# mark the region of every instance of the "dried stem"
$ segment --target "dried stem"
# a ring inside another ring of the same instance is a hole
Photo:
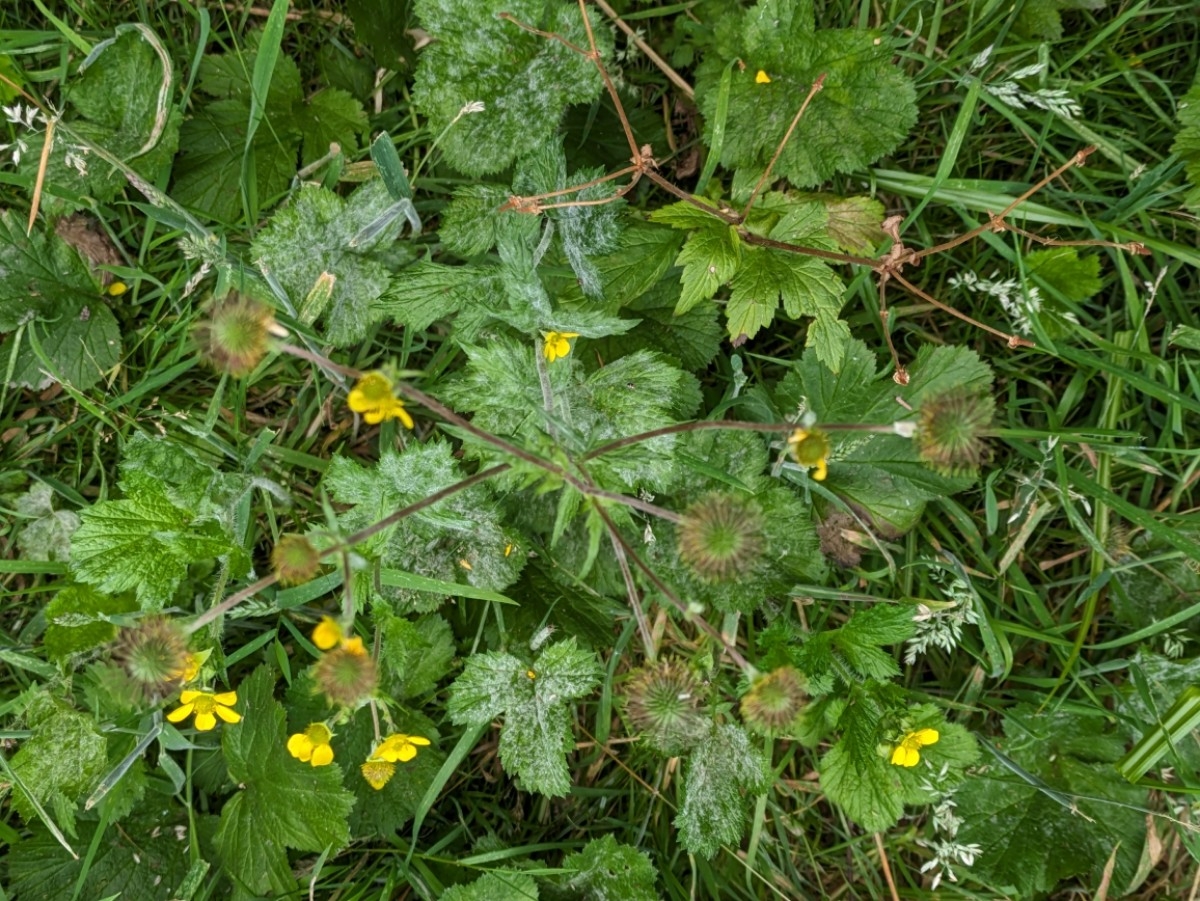
[[[639,49],[689,100],[694,100],[694,89],[642,39],[637,34],[628,24],[624,22],[612,7],[604,0],[592,0]]]
[[[743,221],[749,215],[754,202],[763,186],[767,183],[769,176],[814,96],[823,89],[826,73],[821,73],[812,86],[777,147],[769,163],[754,188],[741,214]]]

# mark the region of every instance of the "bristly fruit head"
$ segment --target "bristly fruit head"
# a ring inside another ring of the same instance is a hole
[[[344,641],[339,647],[324,653],[313,669],[314,681],[321,692],[334,704],[353,709],[370,698],[377,685],[377,671],[375,663],[367,653],[360,638],[356,637]]]
[[[679,662],[660,662],[643,667],[627,684],[626,711],[632,724],[649,744],[668,756],[679,756],[692,747],[709,732],[709,723],[702,710],[703,700],[700,685],[687,666]]]
[[[273,549],[271,557],[272,566],[280,584],[284,586],[299,585],[312,579],[318,572],[320,565],[320,554],[304,536],[295,534],[283,535]]]
[[[156,616],[143,618],[134,626],[122,629],[117,641],[115,655],[133,683],[147,700],[155,701],[169,694],[178,687],[190,662],[187,637],[181,627],[165,617]]]
[[[269,338],[276,327],[272,311],[268,306],[248,296],[233,292],[223,299],[210,302],[205,311],[205,315],[195,327],[194,336],[206,361],[219,371],[226,372],[235,377],[244,377],[252,372],[269,350]]]
[[[710,582],[729,581],[750,573],[757,566],[764,549],[763,519],[761,509],[754,501],[737,494],[713,492],[698,500],[685,511],[678,527],[678,544],[680,557],[700,578]]]
[[[976,389],[956,387],[931,397],[921,405],[914,439],[920,457],[935,470],[948,475],[974,475],[989,456],[986,437],[995,413],[995,402],[991,395]]]
[[[784,732],[792,725],[803,710],[808,698],[803,675],[792,666],[783,666],[755,679],[749,690],[741,699],[741,713],[748,726],[760,733],[773,734]]]

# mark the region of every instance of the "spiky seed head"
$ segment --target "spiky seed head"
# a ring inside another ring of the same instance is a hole
[[[686,510],[678,527],[678,544],[680,557],[701,579],[711,582],[729,581],[748,574],[758,565],[765,543],[761,508],[752,500],[740,495],[722,492],[713,492],[699,499]]]
[[[318,572],[320,565],[320,554],[306,537],[296,534],[282,535],[272,552],[271,560],[273,568],[280,584],[284,586],[299,585],[312,579]]]
[[[224,298],[211,302],[206,308],[204,318],[195,326],[194,335],[202,355],[214,368],[236,377],[244,377],[252,372],[269,350],[270,335],[276,327],[272,311],[268,306],[248,296],[232,292]]]
[[[355,637],[344,641],[340,646],[323,654],[313,668],[313,675],[316,685],[332,704],[354,709],[372,695],[377,685],[377,671],[375,663],[367,653],[360,638]]]
[[[154,616],[140,619],[136,625],[122,629],[117,639],[115,656],[145,701],[156,701],[169,694],[178,687],[190,662],[187,637],[182,628],[166,617]]]
[[[783,666],[755,679],[749,690],[741,699],[741,711],[744,721],[755,731],[768,734],[784,732],[792,725],[803,710],[808,698],[805,679],[799,671],[790,666]]]
[[[685,664],[673,660],[648,665],[637,672],[627,684],[626,712],[633,726],[651,746],[668,756],[679,756],[697,743],[708,731],[708,721],[703,711],[703,698],[700,684]]]
[[[925,401],[921,406],[914,440],[920,457],[934,469],[948,475],[973,475],[990,456],[986,439],[995,411],[995,402],[990,394],[967,387],[957,387],[938,394]]]

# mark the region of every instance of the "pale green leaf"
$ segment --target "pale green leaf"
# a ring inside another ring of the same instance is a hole
[[[373,304],[390,287],[389,271],[383,254],[398,235],[405,220],[399,215],[386,219],[394,204],[381,179],[362,184],[346,201],[322,186],[304,186],[289,205],[277,212],[255,241],[251,252],[262,267],[270,271],[297,305],[310,291],[325,272],[337,279],[324,318],[326,340],[339,347],[362,339],[370,325],[383,315]]]
[[[128,596],[115,597],[103,594],[87,586],[74,586],[59,590],[44,610],[47,626],[43,640],[46,651],[51,657],[61,660],[73,654],[87,651],[111,641],[116,637],[117,628],[110,620],[111,615],[137,610],[137,604]]]
[[[539,895],[537,885],[531,876],[514,870],[503,869],[488,873],[469,884],[453,886],[445,891],[440,897],[440,901],[538,901]]]
[[[580,851],[567,856],[563,861],[562,869],[575,873],[564,881],[564,888],[580,901],[656,901],[661,897],[655,889],[658,874],[648,855],[632,846],[620,843],[609,833],[602,837],[592,840]]]
[[[601,77],[592,62],[560,42],[530,33],[497,15],[503,11],[523,23],[558,34],[578,47],[587,47],[588,40],[577,4],[539,0],[417,0],[414,7],[424,29],[434,40],[420,55],[413,98],[433,134],[444,134],[440,146],[450,164],[466,174],[477,176],[505,169],[518,156],[546,142],[555,133],[567,105],[590,101],[602,91]],[[596,13],[589,9],[602,60],[610,56],[612,45],[610,33]],[[481,101],[483,111],[459,116],[465,105]]]
[[[37,561],[65,561],[69,559],[71,536],[81,522],[78,514],[68,510],[53,510],[54,490],[45,482],[35,482],[25,494],[18,497],[15,503],[17,516],[26,521],[17,533],[16,544],[25,559]]]
[[[765,755],[753,746],[745,730],[736,724],[714,726],[708,739],[700,742],[688,757],[683,776],[683,799],[674,821],[681,845],[690,852],[708,858],[713,857],[724,844],[737,844],[746,826],[746,812],[750,798],[767,790],[770,782],[770,767]]]

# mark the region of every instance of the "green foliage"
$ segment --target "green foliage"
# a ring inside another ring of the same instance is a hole
[[[157,610],[169,605],[190,564],[222,557],[237,567],[241,564],[241,554],[232,541],[228,516],[233,498],[220,497],[237,482],[192,457],[178,445],[137,435],[128,444],[119,482],[124,498],[100,501],[81,513],[82,523],[72,538],[71,569],[77,579],[110,594],[133,591],[142,610]],[[214,502],[213,496],[229,502],[228,506]]]
[[[1058,41],[1064,36],[1064,27],[1061,13],[1073,10],[1102,10],[1105,6],[1108,0],[1027,0],[1022,6],[1014,28],[1016,32],[1026,37],[1047,41]]]
[[[230,778],[242,788],[222,807],[220,825],[215,836],[216,848],[237,886],[234,898],[248,898],[269,893],[294,891],[295,883],[285,849],[316,852],[343,846],[350,840],[346,820],[354,799],[341,785],[342,775],[337,763],[317,769],[292,758],[286,750],[285,710],[273,697],[274,677],[266,667],[260,667],[238,687],[240,724],[222,726],[222,746]]]
[[[883,729],[884,719],[881,715],[885,704],[895,705],[896,700],[892,692],[867,686],[853,690],[839,721],[844,733],[820,761],[821,787],[831,801],[839,805],[847,815],[866,831],[881,831],[893,827],[903,814],[904,806],[928,803],[963,781],[965,769],[979,759],[979,751],[975,740],[964,727],[946,721],[934,705],[925,704],[905,710],[894,735]],[[915,768],[890,763],[890,754],[905,733],[933,727],[939,734],[938,742],[920,748],[920,761]]]
[[[222,221],[234,221],[242,211],[241,186],[242,158],[249,126],[252,97],[248,74],[254,71],[258,52],[252,49],[204,56],[195,88],[209,99],[180,129],[181,152],[173,170],[173,197],[184,205]],[[288,56],[278,57],[265,101],[265,116],[253,139],[250,154],[253,189],[260,205],[284,193],[301,163],[313,162],[328,153],[330,142],[338,142],[348,151],[367,130],[367,119],[358,101],[341,89],[327,88],[306,100],[303,94],[300,70]]]
[[[123,819],[120,829],[108,829],[98,836],[99,824],[91,821],[79,822],[78,844],[81,849],[95,848],[95,854],[73,859],[47,830],[39,830],[11,846],[7,851],[8,886],[21,901],[58,901],[71,897],[78,887],[80,898],[166,899],[183,882],[191,863],[180,838],[189,834],[188,819],[180,813],[166,821],[159,815]],[[196,817],[194,821],[206,832],[210,832],[210,817]]]
[[[383,316],[372,304],[389,285],[389,264],[398,262],[389,250],[405,222],[381,180],[374,180],[362,186],[345,201],[330,190],[315,185],[302,188],[290,205],[277,212],[255,241],[252,251],[261,268],[275,277],[297,307],[306,298],[324,273],[336,279],[325,309],[301,309],[301,318],[311,323],[324,313],[325,335],[334,345],[345,346],[361,340],[371,325]]]
[[[654,887],[658,875],[648,856],[631,846],[619,843],[610,833],[600,838],[591,840],[582,850],[567,856],[563,861],[562,868],[575,873],[564,881],[564,888],[581,901],[656,901],[660,897]]]
[[[837,318],[842,306],[843,283],[825,262],[816,257],[746,243],[735,228],[689,203],[680,202],[654,211],[653,220],[690,232],[676,262],[684,268],[681,277],[683,290],[675,311],[681,315],[712,296],[725,284],[731,290],[726,309],[728,333],[738,343],[753,337],[773,322],[781,301],[787,316],[814,318],[806,341],[835,372],[841,365],[842,339],[849,337],[848,327]],[[777,192],[766,195],[745,223],[750,232],[774,241],[833,251],[837,246],[824,233],[828,219],[825,207],[814,201],[797,201]]]
[[[56,212],[90,206],[83,197],[105,202],[116,197],[126,185],[126,176],[94,151],[98,148],[133,169],[136,174],[153,184],[168,170],[179,145],[181,114],[171,101],[176,83],[172,64],[159,36],[145,26],[123,25],[116,28],[116,35],[97,44],[64,90],[68,111],[55,135],[46,168],[45,181],[54,190],[43,198],[45,207]],[[39,169],[45,134],[30,137],[28,151],[23,156],[18,170],[31,179]]]
[[[760,750],[753,747],[749,736],[740,725],[714,725],[709,736],[698,743],[687,759],[682,790],[683,798],[674,821],[682,845],[688,851],[707,858],[713,857],[725,843],[738,843],[744,831],[748,796],[765,792],[770,784],[770,764]]]
[[[776,408],[786,416],[800,410],[811,410],[819,421],[889,425],[905,419],[927,399],[954,388],[990,389],[993,373],[972,349],[923,345],[909,369],[910,380],[907,386],[897,386],[889,376],[876,371],[876,356],[860,341],[847,341],[841,371],[834,373],[813,350],[806,351],[781,381],[775,395]],[[827,487],[844,500],[867,512],[877,528],[897,534],[912,528],[929,501],[965,490],[974,480],[965,476],[946,476],[933,471],[920,460],[911,439],[888,433],[830,432],[831,449]]]
[[[1186,162],[1186,172],[1190,187],[1183,199],[1183,203],[1191,210],[1200,210],[1200,71],[1191,89],[1178,101],[1177,113],[1180,127],[1170,151],[1180,157]]]
[[[900,669],[891,654],[882,648],[902,642],[911,637],[915,629],[912,607],[881,604],[856,611],[842,627],[823,631],[813,636],[792,655],[796,665],[813,678],[823,681],[835,676],[846,682],[846,675],[840,664],[848,665],[859,677],[883,681],[899,676]]]
[[[122,349],[118,322],[102,297],[100,288],[75,250],[56,236],[35,231],[27,236],[24,226],[12,212],[3,210],[0,214],[0,332],[12,332],[24,326],[24,340],[5,342],[9,349],[5,355],[11,384],[41,389],[56,381],[63,381],[81,390],[93,387],[118,360]]]
[[[518,577],[523,559],[504,550],[520,536],[503,522],[489,486],[476,484],[406,518],[360,545],[359,551],[373,558],[382,567],[450,582],[457,582],[500,591]],[[359,530],[464,478],[449,443],[432,441],[423,444],[413,443],[401,453],[385,452],[376,466],[367,468],[345,457],[334,457],[321,484],[338,503],[355,505],[338,518],[343,529],[348,532]],[[381,598],[396,605],[398,611],[434,609],[442,599],[424,592],[400,587],[381,586]]]
[[[112,615],[136,610],[137,606],[132,597],[105,595],[87,586],[73,586],[59,590],[45,609],[46,631],[43,640],[47,653],[56,659],[63,660],[74,654],[90,650],[116,638],[117,630],[111,619]]]
[[[715,44],[696,71],[696,98],[701,111],[708,120],[716,118],[720,79],[730,60],[741,59],[746,65],[734,68],[728,99],[728,118],[720,160],[726,168],[744,170],[742,183],[751,187],[776,150],[816,78],[825,76],[824,88],[813,99],[773,170],[799,187],[818,185],[832,175],[861,169],[894,150],[917,122],[914,84],[891,60],[896,48],[876,32],[853,29],[816,29],[810,0],[760,0],[752,9],[720,19]],[[772,79],[768,84],[758,84],[755,77],[761,69]]]
[[[416,697],[431,691],[446,672],[456,651],[450,626],[441,616],[431,614],[412,620],[386,615],[380,617],[380,627],[382,632],[381,661],[393,680],[389,694],[399,699]]]
[[[70,835],[75,836],[76,806],[103,774],[107,761],[107,740],[98,730],[92,718],[40,692],[31,701],[25,712],[25,723],[32,733],[12,758],[10,766],[17,780],[13,787],[12,805],[27,823],[39,819],[37,807],[41,806],[57,825]]]
[[[1146,836],[1146,790],[1116,779],[1112,766],[1124,753],[1125,737],[1106,731],[1104,718],[1063,711],[1038,713],[1032,705],[1020,705],[1004,717],[1005,741],[999,747],[1003,756],[989,762],[984,772],[961,787],[955,796],[964,823],[959,832],[959,841],[979,844],[983,849],[974,867],[980,878],[1014,886],[1022,897],[1049,890],[1061,880],[1078,874],[1095,882],[1116,848],[1112,886],[1123,892],[1136,871]]]
[[[37,482],[27,492],[16,500],[16,513],[18,517],[28,520],[21,528],[17,536],[17,544],[26,559],[40,561],[66,561],[69,557],[71,536],[80,524],[79,515],[67,510],[54,510],[54,491],[47,483]]]
[[[538,887],[531,876],[506,868],[488,873],[469,884],[454,886],[446,890],[440,897],[440,901],[538,901],[539,895]]]
[[[763,438],[749,432],[721,432],[716,430],[690,433],[679,438],[680,482],[674,495],[681,510],[711,491],[726,489],[731,482],[763,511],[763,547],[756,566],[733,581],[706,581],[679,559],[677,529],[660,529],[657,541],[647,549],[647,556],[668,583],[688,599],[726,611],[751,612],[761,607],[767,599],[785,597],[797,582],[818,582],[827,572],[812,520],[811,507],[767,474],[770,458]],[[714,478],[714,473],[725,477],[721,482]]]
[[[592,101],[602,89],[600,74],[592,63],[563,43],[530,33],[497,14],[504,12],[525,25],[556,33],[577,47],[587,48],[588,40],[576,3],[538,0],[416,0],[414,8],[424,28],[435,40],[421,53],[413,99],[418,109],[429,118],[432,132],[445,135],[440,144],[450,164],[463,173],[476,176],[501,171],[522,153],[538,148],[554,133],[567,105]],[[595,18],[592,25],[602,60],[611,55],[611,37]],[[465,105],[478,101],[485,106],[481,112],[462,114]]]
[[[489,652],[471,656],[452,687],[446,712],[456,724],[482,726],[503,715],[498,754],[505,768],[521,779],[526,790],[559,797],[568,794],[571,782],[565,756],[573,749],[574,741],[568,701],[589,694],[603,675],[594,653],[578,648],[574,638],[548,645],[529,666],[508,652]]]

